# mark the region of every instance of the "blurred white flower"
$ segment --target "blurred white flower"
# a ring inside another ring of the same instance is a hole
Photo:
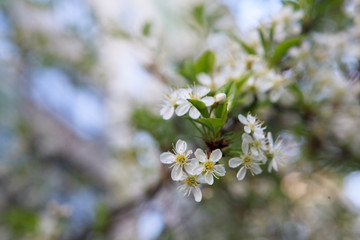
[[[300,22],[304,15],[302,11],[300,10],[295,11],[292,6],[284,6],[280,11],[279,13],[275,15],[272,19],[272,24],[275,24],[274,35],[274,39],[279,42],[280,42],[286,39],[287,37],[297,35],[301,33],[301,26],[302,28],[301,22]]]
[[[265,138],[265,136],[264,131],[265,127],[262,127],[262,122],[259,121],[253,116],[249,113],[248,112],[247,117],[246,117],[241,114],[238,115],[238,118],[241,123],[245,125],[244,127],[244,131],[249,134],[251,133],[254,137],[256,139],[260,139]]]
[[[207,87],[213,92],[217,91],[218,89],[226,83],[229,76],[227,71],[223,71],[218,73],[213,77],[207,74],[203,73],[197,75],[197,78],[199,82],[203,85]]]
[[[196,174],[200,174],[204,175],[205,182],[210,185],[212,185],[214,181],[214,177],[223,176],[225,176],[226,171],[223,165],[221,164],[217,164],[217,162],[221,159],[222,155],[222,153],[220,149],[215,149],[211,154],[209,159],[202,149],[198,149],[195,151],[195,155],[197,159],[200,163],[200,165],[194,169],[194,173]]]
[[[188,112],[189,111],[190,118],[197,119],[199,118],[201,114],[187,99],[192,99],[201,101],[208,107],[212,105],[215,101],[214,97],[206,96],[210,91],[210,89],[206,87],[200,86],[194,86],[193,89],[179,89],[179,98],[178,103],[177,101],[178,106],[175,111],[178,116],[182,116]]]
[[[268,167],[268,171],[271,172],[273,168],[276,171],[278,171],[278,166],[283,166],[285,163],[286,158],[284,156],[281,150],[282,146],[282,140],[278,138],[276,140],[274,144],[271,132],[268,132],[267,137],[268,144],[267,148],[267,154],[268,160],[270,160]]]
[[[250,171],[252,175],[257,175],[261,173],[262,171],[260,167],[260,164],[264,161],[264,157],[253,152],[249,152],[249,145],[243,143],[242,148],[243,154],[240,155],[240,158],[234,157],[236,158],[231,158],[229,161],[229,165],[231,168],[235,168],[241,165],[242,165],[236,176],[238,179],[240,181],[244,179],[246,175],[247,170],[249,170]]]
[[[198,166],[198,161],[195,159],[190,160],[189,157],[192,153],[192,151],[190,150],[186,152],[187,147],[187,143],[183,140],[179,139],[176,144],[175,148],[174,153],[169,152],[165,152],[160,155],[160,161],[165,164],[172,164],[171,168],[173,168],[171,174],[171,178],[175,181],[176,181],[180,180],[184,172],[184,169],[189,172],[190,171],[195,167]]]
[[[160,109],[160,114],[163,118],[163,119],[167,120],[171,118],[174,112],[177,105],[177,101],[179,100],[178,96],[178,92],[179,91],[175,90],[170,93],[171,94],[166,94],[164,97],[161,110]]]
[[[203,181],[203,177],[200,177],[196,175],[191,171],[187,172],[189,173],[183,173],[180,180],[183,181],[183,184],[178,187],[179,191],[183,192],[185,197],[186,196],[188,197],[192,192],[196,202],[200,202],[202,199],[202,193],[200,187],[200,183],[204,183]]]

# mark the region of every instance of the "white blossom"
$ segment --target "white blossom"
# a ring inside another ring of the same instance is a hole
[[[219,72],[215,77],[213,77],[207,74],[203,73],[197,75],[197,78],[200,83],[208,88],[212,91],[214,92],[216,91],[222,86],[226,83],[228,77],[227,73],[223,72]]]
[[[196,202],[200,202],[202,199],[202,193],[200,187],[200,183],[204,183],[203,178],[204,177],[199,176],[194,174],[194,172],[190,170],[188,173],[183,173],[180,179],[178,179],[184,183],[178,187],[179,191],[183,192],[185,197],[186,196],[188,197],[192,192]]]
[[[167,120],[171,118],[174,112],[177,105],[177,101],[179,100],[178,96],[178,92],[179,91],[175,90],[170,93],[171,94],[166,94],[164,97],[161,110],[160,109],[160,114],[163,118],[163,119]]]
[[[243,154],[240,155],[240,158],[234,157],[236,158],[231,158],[229,161],[229,165],[231,168],[235,168],[241,165],[242,165],[236,176],[239,181],[243,180],[245,178],[247,170],[249,170],[250,171],[252,175],[257,175],[261,173],[262,171],[260,167],[260,165],[264,160],[263,156],[257,154],[253,152],[249,151],[249,145],[247,144],[243,144],[242,147]]]
[[[221,159],[222,155],[222,153],[220,149],[216,149],[211,153],[209,159],[202,149],[198,149],[195,151],[195,155],[197,159],[200,163],[200,165],[193,170],[197,174],[203,173],[201,174],[204,175],[205,182],[210,185],[212,185],[214,181],[214,177],[223,176],[225,176],[226,171],[223,165],[221,164],[217,164],[217,162]]]
[[[268,167],[268,171],[271,172],[273,168],[276,171],[278,171],[278,167],[284,165],[286,160],[281,150],[282,146],[282,140],[278,138],[276,140],[274,144],[271,132],[268,132],[267,137],[268,144],[267,153],[268,158],[270,161]]]
[[[257,117],[252,116],[249,112],[246,117],[241,114],[238,115],[238,118],[241,123],[245,125],[244,127],[244,131],[249,134],[251,133],[253,135],[255,139],[260,139],[265,138],[265,136],[264,131],[265,127],[261,127],[262,123],[255,118]]]
[[[169,152],[165,152],[160,155],[160,161],[165,164],[172,164],[171,167],[172,168],[171,177],[174,181],[176,181],[180,180],[184,172],[184,168],[186,171],[190,171],[197,166],[198,166],[198,161],[195,159],[190,160],[189,157],[192,153],[192,151],[190,150],[186,152],[187,147],[187,143],[183,140],[179,139],[176,144],[175,148],[174,153]]]
[[[192,99],[201,101],[208,107],[214,104],[215,100],[213,97],[207,96],[206,96],[210,91],[210,89],[206,87],[200,86],[195,86],[191,89],[179,89],[179,99],[177,103],[178,105],[175,111],[178,116],[182,116],[188,112],[189,112],[190,117],[194,119],[198,119],[199,118],[201,114],[187,99]]]

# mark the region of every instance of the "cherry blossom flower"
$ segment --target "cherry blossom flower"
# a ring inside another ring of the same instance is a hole
[[[278,138],[276,140],[274,144],[273,140],[272,135],[270,131],[267,135],[267,136],[268,145],[267,156],[270,161],[269,165],[268,166],[268,171],[271,172],[273,168],[276,171],[278,171],[278,166],[283,166],[285,163],[285,158],[282,151],[281,152],[282,144],[282,140]]]
[[[167,120],[171,118],[174,112],[177,105],[177,101],[179,100],[178,96],[178,92],[179,91],[175,90],[170,93],[171,94],[166,94],[164,97],[162,107],[160,111],[160,115],[164,118],[163,119]]]
[[[200,202],[202,199],[202,193],[200,187],[200,183],[204,183],[203,178],[203,177],[193,174],[195,173],[191,170],[187,173],[184,172],[179,180],[183,182],[183,184],[178,187],[179,191],[183,192],[185,197],[186,196],[188,197],[192,192],[196,202]]]
[[[242,147],[243,154],[240,155],[240,158],[234,157],[236,158],[231,158],[229,161],[229,165],[231,168],[235,168],[241,165],[242,165],[236,176],[237,177],[239,181],[241,181],[245,178],[247,170],[249,170],[250,171],[252,175],[257,175],[261,173],[262,171],[260,167],[260,165],[264,160],[263,156],[257,154],[253,152],[249,151],[249,145],[247,144],[243,144]]]
[[[214,104],[215,100],[213,97],[207,96],[206,96],[210,91],[210,89],[206,87],[200,86],[194,86],[193,89],[179,89],[179,98],[178,103],[177,101],[178,106],[175,111],[178,116],[182,116],[188,112],[189,112],[190,117],[194,119],[198,119],[199,118],[201,114],[187,99],[192,99],[201,101],[208,107]]]
[[[253,135],[255,139],[261,139],[265,138],[265,136],[264,131],[265,127],[261,127],[262,124],[263,123],[259,121],[253,116],[249,113],[248,112],[247,117],[246,117],[241,114],[238,115],[238,118],[241,123],[245,125],[244,130],[244,131],[249,134],[251,133]]]
[[[221,159],[222,155],[221,149],[217,149],[212,152],[209,158],[207,156],[202,149],[198,149],[195,151],[195,155],[197,159],[200,163],[200,165],[194,169],[194,172],[198,174],[202,173],[203,176],[204,174],[205,181],[207,184],[212,185],[214,181],[214,177],[216,178],[219,176],[225,176],[226,171],[223,165],[221,164],[217,164],[217,162]]]
[[[165,152],[160,155],[160,161],[165,164],[172,164],[171,169],[172,167],[171,178],[175,181],[176,181],[180,180],[184,172],[184,169],[189,172],[190,171],[194,168],[198,166],[198,161],[195,159],[190,160],[189,157],[192,153],[192,151],[190,150],[186,152],[187,147],[187,143],[183,140],[179,139],[176,144],[175,148],[174,153],[169,152]]]

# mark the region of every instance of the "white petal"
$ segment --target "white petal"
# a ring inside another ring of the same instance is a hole
[[[176,144],[176,152],[180,154],[185,154],[185,152],[187,147],[187,143],[184,141],[180,139],[179,139]]]
[[[202,175],[198,177],[197,180],[198,182],[202,184],[206,184],[207,183],[205,179],[205,177],[206,176]]]
[[[246,174],[246,169],[245,167],[241,167],[236,176],[239,181],[241,181],[245,178]]]
[[[271,102],[275,102],[278,101],[282,93],[281,89],[279,88],[277,89],[273,89],[270,93],[270,98]]]
[[[189,114],[192,119],[197,119],[199,118],[201,114],[196,108],[192,106],[190,109]]]
[[[239,121],[243,124],[245,125],[249,123],[248,122],[246,118],[241,114],[239,114],[238,117]]]
[[[188,176],[183,170],[181,177],[180,175],[179,181],[184,181]],[[187,184],[184,185],[187,186]]]
[[[234,168],[238,167],[242,162],[243,161],[239,158],[233,158],[229,160],[229,167]]]
[[[251,128],[250,130],[249,126],[246,125],[244,128],[244,131],[247,133],[251,133]]]
[[[175,160],[176,156],[172,153],[168,152],[165,152],[161,154],[160,157],[160,161],[165,164],[170,164],[175,162]]]
[[[273,148],[273,140],[271,132],[268,132],[267,137],[269,146],[269,150],[272,150]]]
[[[244,154],[248,154],[249,148],[249,142],[243,140],[242,143],[242,150]]]
[[[182,167],[178,166],[180,165],[175,165],[172,170],[171,175],[172,180],[177,181],[178,181],[182,178],[183,170],[182,172]]]
[[[206,155],[202,149],[198,148],[195,152],[196,153],[194,153],[196,157],[199,161],[203,163],[204,162],[207,160],[207,156]]]
[[[225,176],[226,172],[226,171],[223,165],[215,165],[214,167],[215,173],[219,176]]]
[[[203,166],[199,166],[195,167],[192,171],[193,176],[194,175],[198,175],[202,173],[204,169]]]
[[[178,97],[181,99],[185,100],[191,97],[190,96],[189,94],[192,90],[188,88],[189,89],[186,89],[182,88],[178,90]]]
[[[248,122],[254,124],[256,122],[256,118],[253,116],[249,114],[248,113],[247,118]]]
[[[192,192],[194,196],[194,198],[196,202],[200,202],[202,199],[202,194],[200,188],[196,187],[194,187],[193,189],[192,187]]]
[[[255,164],[252,164],[251,166],[251,170],[253,174],[257,175],[261,173],[262,171],[259,165]]]
[[[261,129],[256,128],[254,134],[254,138],[257,139],[263,139],[265,138],[264,131]]]
[[[163,119],[167,120],[171,118],[173,114],[175,109],[173,109],[175,108],[171,106],[171,107],[169,106],[167,107],[166,107],[162,109],[161,110],[160,114],[161,114],[162,117],[163,115]]]
[[[212,174],[210,173],[206,173],[205,176],[206,183],[209,183],[207,184],[212,185],[214,183],[214,179]]]
[[[221,159],[222,155],[222,153],[220,149],[217,149],[213,151],[210,156],[209,160],[213,162],[217,162]]]
[[[195,87],[194,90],[194,94],[199,98],[201,98],[206,95],[210,92],[210,89],[206,87],[200,86],[199,87]]]
[[[175,111],[176,115],[178,116],[182,116],[188,112],[191,106],[190,102],[186,103],[187,102],[184,102],[178,106]]]
[[[188,163],[184,165],[184,169],[187,170],[185,171],[191,175],[194,175],[194,165],[190,164],[192,163]]]
[[[215,101],[214,97],[207,96],[207,97],[202,98],[201,101],[208,107],[213,105]]]
[[[273,160],[269,163],[268,171],[271,172],[272,169],[276,170],[274,171],[278,171],[278,169],[277,162]]]
[[[198,81],[202,84],[206,86],[210,86],[212,81],[212,80],[209,75],[202,73],[200,74],[198,74],[197,77]]]

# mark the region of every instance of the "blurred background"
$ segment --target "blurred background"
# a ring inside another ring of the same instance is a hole
[[[234,31],[247,37],[246,32],[255,28],[278,12],[282,6],[281,0],[226,0],[222,1],[154,0],[0,0],[0,235],[0,239],[50,239],[80,240],[85,239],[334,239],[360,239],[360,182],[359,151],[340,152],[339,148],[319,144],[321,137],[313,138],[312,127],[318,130],[322,122],[292,131],[290,124],[282,126],[275,122],[276,109],[266,109],[267,124],[271,130],[296,139],[297,144],[296,161],[278,173],[261,175],[238,183],[233,172],[213,187],[203,189],[203,200],[199,205],[190,198],[183,198],[169,178],[169,168],[160,165],[159,153],[169,150],[178,137],[187,140],[193,148],[203,145],[200,139],[192,140],[194,135],[190,124],[177,118],[167,121],[162,120],[159,111],[162,98],[170,86],[179,87],[186,83],[176,70],[185,60],[197,58],[207,48],[216,48],[217,40],[208,33],[220,30]],[[344,13],[350,2],[338,0],[314,1],[311,18],[304,23],[306,32],[319,31],[339,32],[352,23]],[[352,150],[360,147],[360,141],[355,141]],[[358,58],[350,62],[358,68]]]

